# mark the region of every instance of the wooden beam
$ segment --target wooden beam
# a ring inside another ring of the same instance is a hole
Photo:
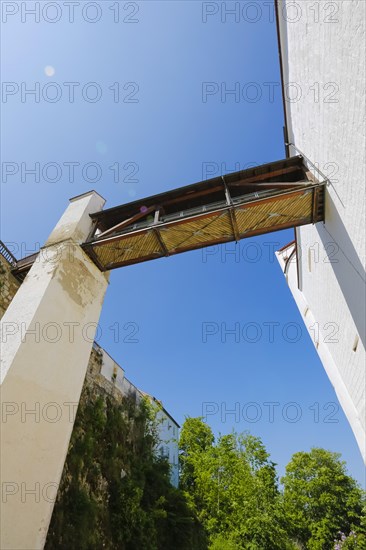
[[[242,179],[236,182],[229,182],[228,185],[233,186],[241,185],[244,183],[254,183],[260,181],[264,181],[264,182],[270,178],[281,176],[287,174],[296,172],[302,169],[298,166],[292,166],[290,167],[284,168],[276,170],[277,171],[268,172],[254,176]]]
[[[233,234],[235,238],[235,241],[238,242],[239,240],[239,235],[236,217],[235,214],[235,208],[233,207],[233,203],[229,188],[228,187],[223,176],[222,175],[222,179],[225,190],[225,194],[228,207],[229,206],[230,206],[229,211],[229,215],[231,223]]]
[[[237,243],[240,239],[235,212],[235,209],[233,208],[232,207],[229,211],[230,218],[234,236],[235,236],[235,240]]]
[[[220,185],[213,187],[209,188],[202,191],[191,191],[188,193],[176,198],[165,201],[164,200],[162,204],[165,206],[169,206],[180,202],[185,201],[210,194],[215,192],[222,191],[223,191],[223,187]]]
[[[163,253],[165,256],[169,256],[170,255],[169,251],[166,246],[162,238],[159,230],[155,227],[154,226],[153,231],[156,236],[161,248]]]
[[[144,211],[139,212],[133,216],[123,221],[112,227],[100,234],[96,237],[98,239],[102,237],[106,236],[125,227],[130,225],[135,222],[144,217],[153,211],[156,210],[156,205],[155,205],[148,208]]]
[[[289,189],[296,188],[301,186],[303,187],[307,185],[313,185],[313,183],[307,180],[303,180],[296,182],[270,182],[252,183],[242,182],[243,190],[254,189],[258,191],[269,189]],[[236,187],[240,186],[235,184],[235,188]]]

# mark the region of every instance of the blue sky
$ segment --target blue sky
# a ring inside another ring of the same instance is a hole
[[[79,2],[72,23],[69,10],[62,1],[58,11],[41,1],[38,23],[33,15],[22,11],[20,2],[2,2],[2,80],[7,84],[2,99],[2,238],[19,258],[43,243],[66,207],[69,198],[94,188],[106,198],[109,207],[204,179],[208,166],[212,176],[285,157],[282,128],[283,122],[276,30],[269,2],[258,2],[258,12],[246,12],[237,18],[221,12],[221,2],[112,2]],[[281,474],[292,453],[319,445],[342,454],[352,475],[363,482],[363,463],[352,433],[305,328],[272,251],[293,239],[290,230],[232,244],[133,266],[113,272],[101,318],[99,343],[122,365],[131,382],[159,398],[181,425],[186,415],[199,416],[210,410],[207,420],[216,434],[248,430],[262,438]],[[268,82],[273,84],[274,98],[270,98]],[[224,332],[236,327],[240,336]],[[274,339],[269,334],[271,322],[274,329]],[[275,403],[270,422],[270,404]],[[37,95],[25,93],[33,87]],[[228,92],[239,89],[239,97]],[[34,168],[39,176],[26,171]]]

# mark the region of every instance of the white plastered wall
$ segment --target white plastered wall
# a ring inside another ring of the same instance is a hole
[[[307,327],[315,325],[319,332],[317,350],[353,430],[362,454],[366,459],[365,438],[365,226],[365,22],[366,1],[337,1],[329,3],[296,2],[280,0],[278,6],[288,137],[291,155],[302,153],[329,179],[326,192],[325,222],[302,227],[296,230],[298,246],[299,276],[299,290],[296,270],[291,263],[288,274],[288,283]]]
[[[1,449],[0,485],[1,489],[1,515],[0,546],[1,550],[28,549],[43,549],[70,438],[104,296],[108,283],[108,276],[101,272],[79,246],[87,237],[92,225],[89,214],[102,208],[105,200],[92,191],[72,201],[1,319]]]

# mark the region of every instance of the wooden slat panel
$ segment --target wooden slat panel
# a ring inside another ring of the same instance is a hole
[[[219,239],[223,237],[233,238],[233,233],[229,213],[225,211],[219,214],[215,214],[188,222],[185,224],[180,223],[179,225],[167,227],[160,230],[161,237],[166,247],[170,252],[181,247],[194,246],[216,238]]]
[[[282,223],[295,222],[297,219],[311,217],[312,199],[312,193],[310,192],[295,196],[287,196],[281,199],[268,202],[264,202],[256,207],[250,206],[236,209],[236,216],[239,233],[242,235],[248,232],[263,228],[271,228],[271,226],[278,225]]]
[[[147,256],[156,254],[157,256],[161,255],[161,247],[156,236],[152,231],[150,231],[130,237],[125,237],[118,241],[117,241],[103,245],[96,244],[93,248],[99,262],[103,265],[110,265],[124,261],[128,261]]]
[[[106,269],[110,269],[185,251],[192,250],[217,243],[229,242],[235,240],[229,209],[198,215],[185,220],[183,219],[163,225],[159,225],[118,237],[99,242],[97,241],[90,245],[99,264]],[[313,196],[314,190],[300,191],[296,189],[292,193],[264,199],[234,208],[238,231],[240,238],[266,233],[288,227],[300,225],[311,222],[313,213]],[[160,240],[157,234],[159,230]]]

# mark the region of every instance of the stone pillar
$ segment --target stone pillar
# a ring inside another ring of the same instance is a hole
[[[1,550],[43,549],[58,487],[63,469],[78,404],[108,281],[107,275],[102,273],[79,246],[88,236],[92,226],[89,214],[102,209],[105,202],[96,192],[90,192],[73,199],[42,249],[37,259],[1,320],[1,433],[0,437],[1,447],[1,505],[0,546]]]

